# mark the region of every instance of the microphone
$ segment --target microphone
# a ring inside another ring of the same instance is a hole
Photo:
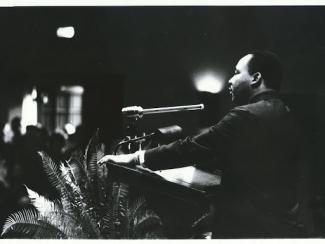
[[[131,107],[126,107],[122,108],[122,114],[124,117],[135,118],[141,118],[143,115],[143,108],[139,106],[129,106]]]
[[[181,106],[165,107],[153,108],[143,109],[142,107],[138,106],[133,106],[122,108],[122,113],[124,117],[133,118],[137,119],[143,117],[143,115],[150,114],[173,113],[171,112],[195,111],[200,110],[204,110],[204,104],[199,104],[195,105],[189,105]]]
[[[121,146],[125,144],[131,143],[142,140],[150,138],[157,140],[155,141],[160,141],[164,143],[166,143],[177,139],[181,137],[183,130],[180,126],[176,125],[173,125],[169,126],[156,129],[155,131],[149,134],[143,136],[132,138],[122,141],[115,146],[114,154],[116,155],[117,151],[117,149]]]
[[[176,125],[173,125],[169,126],[156,129],[154,137],[155,137],[157,141],[165,142],[166,143],[170,141],[173,141],[181,137],[183,130],[180,126]]]

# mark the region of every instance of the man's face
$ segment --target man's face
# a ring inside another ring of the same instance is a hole
[[[249,74],[248,69],[248,65],[253,56],[252,54],[249,54],[240,59],[236,66],[234,75],[233,76],[229,81],[229,90],[232,97],[232,101],[237,105],[243,105],[248,103],[249,97],[250,97],[252,93],[251,82],[253,80],[253,76]]]

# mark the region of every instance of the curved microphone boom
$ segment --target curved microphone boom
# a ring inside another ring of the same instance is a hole
[[[143,109],[142,107],[138,106],[133,106],[122,108],[122,112],[123,116],[130,118],[134,118],[138,119],[143,117],[143,115],[150,114],[173,113],[171,112],[195,111],[200,110],[204,110],[204,104],[199,104],[195,105],[189,105],[181,106],[165,107],[153,108]]]

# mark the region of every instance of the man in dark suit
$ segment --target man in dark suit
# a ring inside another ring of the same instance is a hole
[[[248,54],[240,59],[236,66],[234,75],[229,81],[229,88],[233,102],[237,105],[220,121],[201,134],[194,136],[152,149],[125,155],[106,155],[98,163],[111,162],[126,164],[140,164],[144,167],[154,170],[179,167],[207,160],[215,159],[215,167],[223,170],[222,187],[223,185],[222,195],[213,204],[216,211],[214,215],[213,238],[293,237],[298,237],[300,229],[297,220],[299,205],[296,194],[297,172],[297,158],[299,150],[298,130],[292,118],[290,110],[278,96],[282,78],[282,67],[276,55],[270,52],[259,51]]]

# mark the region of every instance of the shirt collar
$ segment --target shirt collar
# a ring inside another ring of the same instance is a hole
[[[249,103],[253,103],[263,100],[267,100],[272,98],[276,98],[279,97],[278,92],[272,89],[268,89],[266,90],[265,90],[261,92],[259,92],[251,96],[249,100]]]

